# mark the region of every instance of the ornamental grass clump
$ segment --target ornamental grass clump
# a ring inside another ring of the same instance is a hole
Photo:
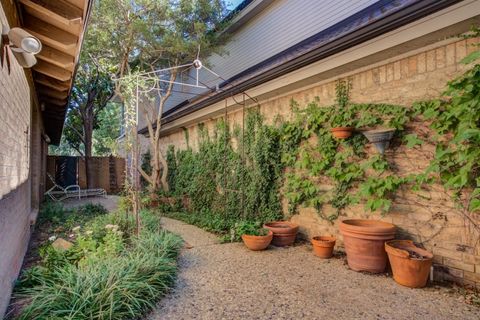
[[[174,283],[176,272],[176,258],[183,242],[178,236],[159,230],[158,219],[149,212],[143,212],[143,216],[148,222],[139,237],[130,237],[118,228],[119,224],[107,224],[105,235],[99,240],[95,231],[87,230],[76,238],[81,240],[62,254],[79,259],[64,259],[62,264],[55,264],[50,268],[40,265],[27,270],[23,275],[15,294],[16,301],[25,305],[18,319],[133,319],[151,309]],[[106,219],[102,217],[97,220],[104,223]],[[95,225],[95,219],[89,226]]]

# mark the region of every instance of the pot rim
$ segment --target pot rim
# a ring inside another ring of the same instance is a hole
[[[332,132],[343,131],[353,131],[354,129],[353,127],[347,126],[349,127],[341,126],[339,127],[334,127],[330,128],[331,133]]]
[[[374,133],[372,134],[379,133],[387,133],[394,132],[397,130],[394,128],[378,128],[374,129],[367,129],[361,130],[363,134],[364,133]]]
[[[421,248],[417,247],[412,240],[390,240],[385,242],[385,249],[387,254],[391,254],[400,258],[407,259],[413,261],[429,261],[433,259],[433,254],[430,252]],[[421,259],[411,258],[407,251],[404,249],[402,247],[408,247],[408,249],[417,253],[423,256],[425,258]],[[399,244],[403,246],[401,247],[397,247],[392,244]]]
[[[241,235],[242,239],[244,237],[251,239],[258,239],[256,240],[265,239],[271,237],[273,237],[273,233],[272,231],[267,229],[269,234],[261,236],[254,235],[244,234]]]
[[[336,238],[332,236],[316,236],[312,237],[312,240],[324,242],[335,242],[336,240]]]
[[[271,221],[273,222],[268,222],[263,224],[263,228],[269,229],[270,228],[283,228],[287,229],[283,226],[287,226],[289,228],[298,228],[299,226],[298,224],[290,222],[291,221]]]
[[[341,233],[346,233],[362,235],[381,236],[388,236],[393,238],[395,234],[396,228],[393,224],[386,222],[378,220],[358,219],[348,219],[340,222],[339,226]]]
[[[336,242],[336,238],[331,236],[314,236],[316,237],[312,237],[311,242],[313,246],[324,247],[332,247],[334,246]]]

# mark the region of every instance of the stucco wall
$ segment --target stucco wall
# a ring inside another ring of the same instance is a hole
[[[434,186],[428,195],[431,199],[421,201],[410,192],[406,191],[397,198],[391,212],[385,217],[376,216],[365,212],[362,206],[351,207],[346,212],[347,217],[379,218],[393,223],[399,227],[399,236],[413,239],[424,244],[426,248],[434,252],[436,267],[434,274],[437,279],[445,279],[473,285],[480,284],[480,248],[475,244],[479,235],[473,231],[471,227],[458,211],[453,209],[453,205],[440,186]],[[438,97],[445,87],[447,82],[464,71],[466,67],[458,62],[474,48],[468,45],[478,40],[463,40],[446,44],[443,42],[429,47],[423,51],[416,49],[415,54],[394,58],[384,62],[378,61],[374,67],[366,68],[347,74],[352,80],[351,100],[358,103],[367,102],[377,103],[384,102],[409,106],[412,102],[424,99]],[[335,95],[335,80],[331,79],[293,93],[275,97],[261,103],[260,109],[269,123],[279,114],[287,119],[291,116],[289,100],[293,98],[303,106],[315,97],[319,96],[321,105],[328,105],[333,103]],[[308,236],[323,234],[332,234],[339,237],[338,245],[342,247],[342,238],[338,231],[338,222],[333,224],[321,219],[314,208],[300,208],[299,213],[290,219],[300,224],[302,233]],[[424,145],[418,150],[405,152],[401,148],[395,152],[387,151],[387,157],[402,173],[419,172],[427,166],[433,146]],[[161,145],[165,148],[172,144],[181,149],[187,147],[184,130],[179,130],[163,138]],[[198,139],[198,130],[196,126],[187,127],[191,147],[196,148]],[[229,121],[241,124],[242,115],[241,110],[228,115]],[[205,122],[206,127],[212,130],[215,119]],[[327,211],[332,209],[327,207],[323,209]],[[369,152],[375,152],[370,148]]]

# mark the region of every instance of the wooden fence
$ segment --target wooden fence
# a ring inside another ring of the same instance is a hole
[[[91,185],[95,188],[102,188],[106,190],[108,194],[112,194],[119,193],[123,187],[125,176],[125,159],[116,157],[92,157],[90,162],[94,173],[94,180]],[[87,188],[85,165],[85,160],[81,157],[47,156],[47,172],[54,178],[58,184],[63,185],[77,184],[82,188]],[[49,178],[46,176],[47,185],[47,189],[53,185]]]

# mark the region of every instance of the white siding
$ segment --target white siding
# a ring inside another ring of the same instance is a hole
[[[237,30],[225,48],[226,53],[221,56],[213,55],[209,60],[210,68],[225,79],[229,78],[253,66],[319,32],[343,20],[378,1],[376,0],[276,0],[270,5],[243,26]],[[169,102],[166,110],[193,96],[176,93]],[[212,75],[206,74],[202,80],[209,81],[214,80]]]

